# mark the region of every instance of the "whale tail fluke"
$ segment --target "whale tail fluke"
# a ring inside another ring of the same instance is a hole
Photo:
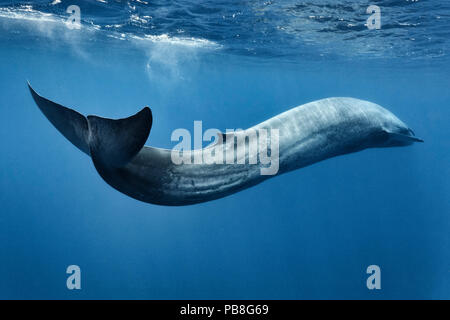
[[[110,167],[120,168],[126,165],[143,147],[149,135],[152,124],[152,114],[149,108],[145,107],[138,113],[130,117],[123,119],[115,120],[93,116],[88,116],[89,134],[89,140],[90,154],[94,161]]]
[[[28,87],[34,100],[42,112],[55,127],[62,134],[79,149],[89,155],[90,153],[88,143],[88,123],[86,117],[71,109],[51,101],[39,95],[31,86],[28,81]]]
[[[91,156],[96,166],[115,168],[119,168],[125,166],[130,160],[134,158],[143,147],[149,135],[152,124],[152,114],[150,108],[146,107],[136,114],[130,117],[116,120],[98,117],[93,115],[86,117],[79,113],[71,109],[51,101],[39,95],[28,83],[31,94],[34,100],[40,109],[51,123],[71,142],[82,151]]]

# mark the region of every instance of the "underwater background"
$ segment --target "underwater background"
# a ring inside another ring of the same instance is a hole
[[[154,1],[78,1],[0,1],[0,299],[450,299],[450,129],[450,2],[445,0],[299,1]],[[179,127],[192,131],[194,120],[203,120],[203,128],[247,128],[286,110],[317,99],[336,96],[347,96],[368,100],[385,107],[410,126],[425,143],[403,148],[373,149],[338,157],[280,176],[226,198],[188,207],[165,207],[141,203],[114,190],[99,177],[90,159],[62,136],[39,111],[28,90],[27,79],[41,95],[87,115],[94,114],[110,118],[128,117],[147,105],[153,110],[153,124],[147,145],[172,149],[171,132]],[[81,290],[66,289],[66,267],[73,264],[81,266]],[[367,290],[367,266],[378,265],[381,269],[381,290]],[[366,11],[369,5],[380,6],[381,29],[369,29],[365,24],[370,15]],[[70,28],[66,23],[70,4],[80,7],[81,29]]]

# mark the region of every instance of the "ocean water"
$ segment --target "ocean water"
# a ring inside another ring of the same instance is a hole
[[[446,1],[325,1],[64,1],[0,1],[0,201],[0,299],[450,299],[450,142],[450,3]],[[89,157],[78,150],[59,133],[38,110],[27,89],[27,80],[44,96],[83,113],[112,118],[128,117],[147,105],[153,110],[153,126],[146,145],[169,148],[175,146],[169,137],[176,128],[193,130],[194,120],[202,120],[204,129],[247,128],[295,106],[326,97],[347,96],[372,101],[389,109],[410,126],[425,143],[402,148],[372,149],[331,159],[277,177],[226,198],[187,207],[163,207],[139,202],[110,188],[97,173]],[[77,264],[81,269],[81,290],[66,289],[66,267]],[[380,7],[382,28],[370,31],[365,24],[369,16],[365,11],[371,3]],[[366,285],[368,265],[379,265],[381,272],[381,290],[369,290]],[[80,7],[81,29],[69,29],[67,7],[74,4]]]

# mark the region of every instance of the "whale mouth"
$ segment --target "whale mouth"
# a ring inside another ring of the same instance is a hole
[[[422,143],[425,141],[421,139],[417,137],[416,138],[414,131],[410,128],[408,128],[409,133],[410,134],[406,136],[410,139],[409,140],[416,142],[420,142]]]
[[[413,136],[412,136],[407,137],[411,140],[415,142],[418,142],[422,143],[425,141],[417,137]]]
[[[423,142],[425,141],[421,139],[417,137],[416,137],[412,129],[409,128],[403,132],[400,133],[396,132],[389,132],[389,145],[392,146],[405,146],[410,145],[416,142],[424,143]]]

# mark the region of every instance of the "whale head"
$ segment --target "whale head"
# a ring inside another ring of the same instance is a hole
[[[393,114],[384,108],[379,116],[380,126],[379,128],[381,132],[377,140],[376,147],[396,147],[407,146],[412,144],[416,142],[424,142],[423,140],[415,136],[414,131],[410,128],[402,121]]]

